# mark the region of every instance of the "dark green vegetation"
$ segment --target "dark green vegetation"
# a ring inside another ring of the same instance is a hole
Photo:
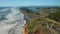
[[[49,18],[60,22],[60,10],[58,11],[57,12],[50,15],[49,14]]]
[[[54,7],[56,8],[52,7],[54,8],[50,7],[52,8],[42,8],[38,9],[41,11],[37,12],[37,13],[30,10],[26,8],[22,8],[21,11],[22,9],[25,14],[26,12],[25,16],[26,14],[25,18],[27,15],[29,19],[27,20],[29,20],[27,24],[28,34],[60,34],[60,8]],[[26,17],[26,19],[27,19],[27,18]]]

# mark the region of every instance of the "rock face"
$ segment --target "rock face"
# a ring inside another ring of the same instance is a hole
[[[2,14],[5,15],[4,18],[7,18],[0,21],[0,34],[22,34],[22,28],[26,22],[24,19],[24,15],[20,12],[18,8],[9,8],[5,9],[1,11],[0,12],[1,13],[0,17],[1,15],[0,19],[2,16],[1,17]],[[5,13],[8,12],[9,14]],[[9,13],[9,12],[10,12],[11,13]]]

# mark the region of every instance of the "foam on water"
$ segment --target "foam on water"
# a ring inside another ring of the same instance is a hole
[[[22,34],[22,28],[26,22],[26,20],[24,20],[24,14],[21,13],[18,8],[9,8],[2,10],[2,12],[7,10],[12,12],[10,13],[3,18],[6,18],[6,20],[4,20],[0,21],[0,34]],[[9,9],[11,10],[8,10]]]

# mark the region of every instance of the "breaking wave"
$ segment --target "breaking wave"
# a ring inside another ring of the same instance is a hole
[[[26,20],[24,20],[24,14],[21,13],[18,8],[6,8],[1,10],[0,11],[0,34],[22,34],[22,28],[26,22]]]

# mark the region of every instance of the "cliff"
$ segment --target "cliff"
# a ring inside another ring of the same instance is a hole
[[[35,12],[33,12],[30,10],[25,8],[25,9],[23,8],[23,12],[25,15],[27,15],[25,16],[28,21],[26,24],[24,25],[23,30],[24,33],[23,34],[59,34],[60,30],[59,28],[60,28],[60,22],[59,22],[55,20],[56,17],[59,18],[55,15],[52,16],[52,14],[57,14],[59,16],[59,14],[55,13],[58,12],[59,13],[58,11],[60,11],[59,9],[53,8],[53,9],[50,8],[49,9],[42,9],[40,10],[40,13],[35,13]],[[26,16],[28,16],[29,19],[28,20]],[[53,17],[53,19],[49,17]],[[31,11],[31,12],[30,11]],[[53,16],[54,16],[54,17]]]

